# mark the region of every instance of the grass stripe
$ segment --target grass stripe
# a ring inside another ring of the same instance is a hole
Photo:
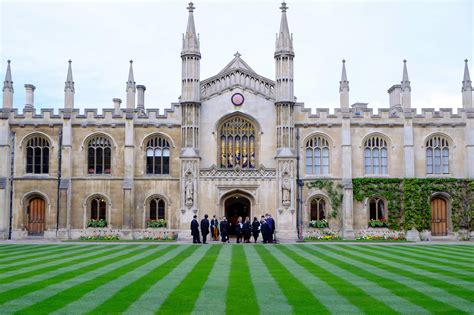
[[[157,313],[164,314],[172,314],[176,313],[181,314],[189,314],[193,309],[195,303],[214,265],[218,255],[223,245],[211,245],[210,248],[194,267],[191,271],[169,295],[165,301],[161,305]]]
[[[415,257],[421,258],[426,261],[428,260],[438,264],[446,265],[451,266],[456,269],[461,268],[468,267],[472,267],[472,260],[474,257],[467,263],[462,262],[455,260],[458,258],[451,255],[437,255],[436,251],[434,253],[430,250],[419,248],[406,247],[400,246],[391,246],[387,248],[392,250],[396,250],[403,253],[407,255],[411,255]]]
[[[23,248],[13,251],[7,254],[3,255],[0,256],[0,265],[6,263],[7,263],[12,259],[16,259],[26,257],[40,253],[56,248],[54,245],[41,245],[43,246],[39,246]]]
[[[77,254],[90,250],[85,246],[81,247],[77,247],[67,250],[59,252],[48,252],[38,257],[21,260],[21,263],[18,262],[9,264],[10,265],[0,268],[0,277],[4,277],[6,273],[26,268],[33,266],[37,266],[49,263],[67,258],[76,256]]]
[[[462,254],[467,255],[467,258],[470,258],[474,256],[474,246],[472,245],[458,245],[452,244],[450,245],[433,245],[429,247],[433,250],[435,250],[444,251],[452,253]]]
[[[457,262],[462,262],[469,263],[474,257],[470,257],[465,255],[460,255],[459,253],[455,252],[448,251],[443,249],[444,250],[431,249],[433,248],[425,246],[411,246],[407,247],[407,250],[413,252],[417,252],[424,255],[428,255],[433,258],[446,259],[452,262]],[[456,259],[453,261],[453,257],[454,258]]]
[[[57,265],[78,259],[85,256],[91,256],[97,253],[97,250],[107,250],[107,246],[101,246],[96,248],[95,247],[95,251],[91,252],[90,248],[85,247],[83,251],[73,253],[72,255],[65,255],[58,259],[51,259],[51,260],[36,264],[34,262],[27,265],[20,265],[19,268],[12,267],[9,271],[6,271],[0,274],[0,283],[4,280],[1,279],[7,278],[14,279],[18,279],[18,281],[22,281],[19,276],[24,273],[29,273],[39,269]],[[0,289],[2,285],[0,284]],[[22,279],[24,280],[28,278]]]
[[[123,313],[130,305],[136,301],[158,281],[163,278],[184,260],[191,255],[199,247],[195,246],[187,246],[184,251],[183,251],[165,263],[157,266],[152,270],[124,287],[104,302],[89,312],[89,314],[102,314],[104,309],[111,313]],[[121,301],[118,304],[117,301]]]
[[[0,282],[6,282],[1,284],[0,285],[0,293],[10,290],[19,288],[30,285],[37,282],[41,282],[57,276],[61,276],[63,274],[74,272],[78,269],[85,267],[93,263],[100,262],[108,259],[112,259],[121,254],[124,250],[124,248],[118,247],[113,247],[112,249],[106,248],[100,251],[92,252],[86,255],[82,255],[80,259],[72,260],[73,264],[69,263],[53,264],[53,265],[29,272],[20,274],[22,279],[16,280],[14,276],[8,281],[5,279],[0,279]],[[127,248],[126,250],[131,249],[133,246]]]
[[[0,245],[0,257],[2,257],[12,252],[16,252],[24,250],[25,248],[29,249],[28,248],[40,247],[51,246],[49,245],[43,244],[45,245],[29,244],[20,244],[12,245],[14,244],[11,244],[7,245]]]
[[[269,253],[268,249],[260,245],[256,249],[261,259],[268,269],[272,276],[276,281],[296,313],[311,313],[316,312],[319,314],[328,314],[330,313],[326,307],[308,291],[306,287],[295,277],[291,273],[290,271],[273,256]]]
[[[368,271],[378,274],[387,278],[390,278],[398,282],[403,283],[414,288],[418,291],[429,295],[433,300],[437,300],[439,307],[436,311],[451,312],[457,312],[461,313],[466,312],[472,308],[472,303],[458,297],[454,296],[439,288],[432,286],[430,281],[427,283],[420,280],[420,276],[407,272],[402,268],[395,268],[390,265],[379,262],[377,258],[373,257],[368,258],[364,254],[354,253],[348,250],[340,248],[340,246],[335,246],[328,248],[324,248],[328,246],[322,246],[314,249],[320,251],[324,250],[328,253],[334,253],[346,261],[350,260],[359,265]]]
[[[320,300],[323,305],[334,313],[339,314],[361,314],[360,310],[341,295],[332,287],[311,272],[306,268],[291,259],[273,246],[268,249],[276,259],[291,270],[294,275],[302,282],[313,295]]]
[[[68,286],[65,285],[66,281],[91,272],[91,275],[94,276],[94,272],[98,269],[121,261],[136,255],[143,251],[143,247],[136,247],[127,251],[122,251],[121,254],[111,259],[107,259],[100,262],[92,263],[79,269],[77,269],[73,272],[64,273],[40,282],[36,282],[31,284],[10,290],[1,294],[0,297],[0,304],[2,304],[2,310],[12,310],[16,311],[20,308],[30,305],[29,303],[38,302],[34,299],[41,299],[44,294],[49,294],[53,288],[50,287],[59,283],[59,291]],[[34,292],[36,294],[29,294]]]
[[[262,313],[272,314],[275,313],[282,313],[289,314],[293,313],[293,308],[288,304],[288,300],[285,296],[275,280],[255,249],[255,246],[245,246],[244,249],[250,269],[249,268],[250,274],[256,294],[258,305]],[[271,304],[267,302],[271,300]]]
[[[411,263],[412,266],[432,272],[436,274],[443,274],[444,276],[457,278],[463,281],[469,281],[474,282],[474,268],[464,267],[460,268],[459,266],[456,268],[451,264],[430,259],[429,257],[421,255],[407,253],[401,249],[393,248],[387,248],[387,246],[380,247],[368,246],[363,249],[374,251],[386,257],[402,261],[404,263]]]
[[[59,292],[56,294],[21,311],[24,314],[35,314],[38,308],[47,313],[50,313],[57,310],[74,301],[81,298],[89,292],[105,284],[114,279],[122,276],[127,273],[136,269],[143,265],[160,257],[175,248],[178,245],[168,246],[165,245],[157,247],[149,246],[140,252],[141,255],[134,256],[128,261],[122,261],[118,264],[113,264],[118,268],[115,268],[111,265],[104,269],[109,271],[100,275],[98,271],[95,271],[92,279],[85,281],[81,281],[85,279],[77,279],[75,283],[81,280],[78,284],[68,286],[68,288]],[[151,253],[147,252],[151,250]]]
[[[16,255],[13,257],[11,257],[0,262],[0,267],[5,267],[12,264],[16,264],[16,263],[25,261],[37,259],[37,258],[48,257],[48,255],[54,255],[66,252],[75,250],[79,248],[84,248],[84,246],[64,247],[54,246],[56,247],[52,247],[38,251],[40,252],[29,253],[26,255]]]
[[[397,313],[389,306],[384,304],[362,290],[356,285],[339,276],[338,274],[327,269],[322,268],[320,265],[314,264],[306,258],[289,249],[288,247],[278,246],[277,249],[311,272],[315,276],[319,278],[335,289],[340,295],[345,297],[348,301],[357,307],[362,311],[366,313],[369,312],[374,312],[386,314],[390,314]]]
[[[406,285],[396,282],[389,278],[385,278],[377,274],[360,267],[356,264],[351,264],[351,262],[338,259],[332,255],[327,255],[320,251],[316,252],[309,247],[303,246],[293,246],[289,249],[309,260],[314,264],[319,265],[330,272],[337,274],[368,294],[391,308],[396,312],[404,314],[428,314],[430,313],[419,300],[430,299],[428,296],[421,294]]]
[[[430,269],[424,266],[411,262],[413,261],[403,261],[396,257],[392,257],[382,252],[375,252],[365,247],[357,250],[357,255],[369,255],[376,258],[374,259],[379,263],[386,264],[390,264],[390,268],[395,269],[403,269],[403,273],[407,276],[414,277],[418,280],[447,291],[449,293],[462,298],[470,298],[474,292],[473,287],[473,283],[468,282],[472,281],[472,277],[464,277],[467,281],[459,280],[444,276],[444,272],[436,272],[426,271]],[[342,245],[339,247],[353,251],[354,250],[346,245]]]
[[[260,310],[256,300],[255,290],[250,275],[249,267],[246,258],[243,247],[245,245],[232,245],[232,251],[231,270],[229,276],[229,286],[227,291],[226,304],[226,313],[231,314],[258,314]]]
[[[169,251],[163,252],[163,255],[146,263],[139,267],[118,277],[116,277],[103,285],[89,291],[80,298],[66,305],[62,308],[52,313],[56,315],[64,314],[70,314],[87,313],[106,301],[123,288],[152,270],[158,266],[163,264],[172,259],[187,247],[177,245]]]

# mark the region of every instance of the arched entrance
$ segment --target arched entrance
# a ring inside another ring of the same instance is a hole
[[[224,205],[225,214],[230,224],[229,234],[234,235],[235,233],[235,225],[237,221],[238,217],[242,217],[243,220],[245,220],[245,217],[251,217],[251,203],[249,199],[243,195],[237,194],[238,195],[233,195],[226,199]]]
[[[45,206],[46,204],[44,199],[40,197],[36,196],[30,199],[29,199],[26,211],[27,221],[27,225],[26,225],[29,235],[43,235],[45,228]]]
[[[431,232],[433,236],[447,236],[448,223],[447,216],[448,218],[447,211],[447,202],[444,198],[436,197],[431,200]]]

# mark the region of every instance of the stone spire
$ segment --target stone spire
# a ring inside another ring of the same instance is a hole
[[[14,91],[12,77],[11,73],[10,60],[8,60],[7,63],[7,67],[4,84],[3,89],[3,108],[12,108],[13,102],[13,95]]]
[[[466,58],[465,62],[464,73],[462,84],[462,90],[463,108],[471,108],[473,107],[472,98],[472,92],[473,90],[468,67],[468,61]]]
[[[74,106],[74,95],[75,91],[73,78],[72,71],[72,61],[70,60],[67,62],[69,63],[66,81],[65,82],[65,86],[64,90],[65,94],[65,100],[64,107],[67,108],[73,108]]]
[[[293,40],[292,35],[290,35],[287,18],[286,12],[288,8],[285,2],[282,3],[280,8],[282,12],[280,26],[280,30],[277,35],[276,44],[275,55],[281,53],[291,54],[294,55],[293,48]]]
[[[401,104],[403,109],[410,109],[411,107],[411,87],[408,75],[406,60],[403,60],[404,63],[403,72],[401,84]]]
[[[198,36],[196,33],[194,19],[193,12],[195,8],[192,2],[190,2],[187,8],[189,12],[186,32],[183,36],[183,41],[182,54],[195,54],[200,56],[200,45]]]
[[[404,65],[403,70],[403,74],[401,84],[402,91],[406,89],[408,89],[411,91],[410,81],[409,80],[407,68],[406,62],[408,61],[404,60],[403,61]]]
[[[345,60],[342,60],[342,71],[340,85],[339,91],[340,93],[340,107],[343,108],[349,108],[349,82],[347,79],[346,69],[345,64]]]
[[[349,82],[347,79],[347,77],[345,63],[346,62],[343,58],[342,63],[342,71],[340,85],[340,91],[341,93],[344,89],[345,90],[349,91]]]
[[[136,86],[136,82],[134,81],[133,66],[133,60],[130,60],[130,64],[129,71],[128,80],[126,83],[127,100],[126,105],[127,109],[131,109],[135,108],[135,102]]]

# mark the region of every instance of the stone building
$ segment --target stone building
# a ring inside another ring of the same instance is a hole
[[[474,112],[472,102],[472,87],[466,59],[462,84],[462,108],[455,113],[450,107],[439,110],[424,109],[419,113],[411,107],[411,90],[406,60],[403,64],[402,81],[388,89],[389,106],[378,110],[377,114],[363,102],[350,105],[348,79],[344,60],[340,85],[340,106],[332,113],[319,107],[314,114],[295,98],[293,68],[295,55],[292,36],[289,31],[285,2],[281,7],[281,20],[274,56],[276,78],[269,79],[258,74],[237,54],[217,75],[200,80],[200,44],[193,17],[194,6],[190,2],[187,26],[182,45],[182,90],[179,101],[163,112],[145,106],[145,85],[136,85],[131,60],[124,107],[120,99],[113,98],[114,108],[80,110],[74,106],[75,88],[70,60],[64,91],[64,107],[57,112],[50,109],[36,109],[34,103],[35,86],[25,83],[26,101],[22,112],[13,107],[13,83],[9,60],[3,88],[3,106],[0,119],[0,238],[22,239],[35,234],[47,238],[78,238],[86,229],[91,219],[102,219],[123,238],[138,238],[150,220],[166,219],[168,229],[181,232],[180,236],[188,238],[192,215],[243,216],[255,217],[269,212],[274,217],[279,238],[297,239],[299,227],[306,229],[310,220],[328,220],[330,228],[341,232],[344,237],[353,238],[355,232],[367,228],[369,220],[383,220],[389,213],[388,200],[376,195],[361,202],[353,199],[353,178],[441,178],[474,179]],[[445,218],[450,216],[451,206],[449,193],[440,192],[430,197],[431,206],[439,208]],[[337,210],[327,189],[308,184],[316,180],[327,180],[336,183],[342,198]],[[439,229],[439,235],[451,234],[454,230],[448,219],[442,226],[433,220],[433,229]]]

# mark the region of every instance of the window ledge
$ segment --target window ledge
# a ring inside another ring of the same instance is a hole
[[[334,177],[333,176],[329,174],[325,175],[316,175],[312,174],[310,175],[306,175],[305,174],[304,179],[334,179]]]
[[[448,178],[453,177],[453,175],[449,173],[448,174],[442,173],[444,174],[426,174],[425,177],[428,178]]]
[[[371,178],[391,178],[392,176],[388,174],[364,174],[364,177]]]

